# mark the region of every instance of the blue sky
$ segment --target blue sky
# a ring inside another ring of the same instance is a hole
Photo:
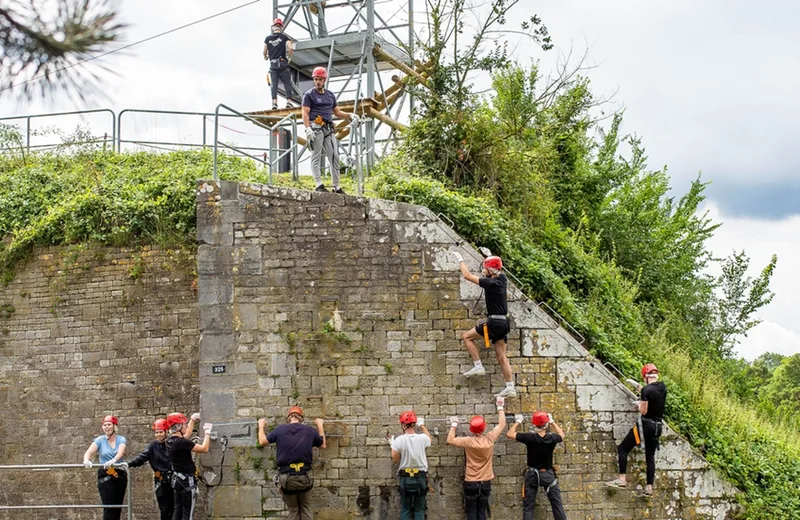
[[[800,82],[800,32],[795,29],[800,6],[788,1],[765,0],[757,5],[740,0],[651,0],[561,0],[557,2],[520,1],[509,20],[519,20],[537,13],[548,27],[557,48],[549,53],[510,37],[520,61],[540,60],[545,71],[570,49],[578,56],[588,49],[588,61],[595,66],[588,74],[597,95],[615,94],[608,108],[625,110],[624,131],[641,135],[653,168],[668,167],[677,196],[699,174],[710,182],[708,208],[724,225],[709,245],[720,257],[744,248],[753,258],[754,275],[775,252],[780,258],[773,285],[777,295],[773,304],[760,315],[766,321],[747,338],[738,352],[750,359],[767,350],[787,353],[800,351],[800,323],[795,319],[800,291],[800,275],[794,275],[794,265],[800,262],[800,159],[796,143],[800,130]],[[243,111],[267,108],[269,103],[261,46],[272,18],[272,2],[264,1],[217,19],[150,42],[104,60],[117,74],[107,77],[107,99],[95,102],[98,107],[212,111],[221,101]],[[245,0],[122,0],[123,19],[131,25],[125,39],[132,42],[240,4]],[[199,135],[198,120],[143,116],[126,121],[126,129],[163,138]],[[2,115],[67,110],[70,105],[46,106],[37,101],[19,106],[6,98],[0,99]],[[102,126],[99,118],[86,118],[93,127]]]

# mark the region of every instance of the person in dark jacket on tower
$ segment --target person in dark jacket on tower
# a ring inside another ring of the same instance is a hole
[[[655,364],[646,364],[641,371],[645,386],[640,385],[636,381],[628,380],[630,384],[635,384],[641,392],[638,408],[641,415],[639,419],[618,447],[619,475],[617,479],[606,483],[607,486],[625,489],[627,485],[626,474],[628,453],[635,447],[642,445],[645,451],[646,467],[646,487],[643,493],[646,497],[652,495],[655,472],[655,453],[659,446],[659,439],[662,433],[664,412],[667,393],[666,385],[658,380],[659,372]]]
[[[173,492],[170,481],[171,477],[171,463],[167,452],[166,441],[169,428],[168,422],[164,419],[158,419],[153,424],[152,428],[154,432],[155,440],[148,445],[146,449],[129,462],[129,467],[134,468],[149,463],[154,475],[154,493],[160,512],[160,520],[171,520],[173,514],[174,504]]]

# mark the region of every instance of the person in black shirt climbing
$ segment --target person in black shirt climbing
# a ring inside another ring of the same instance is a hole
[[[210,434],[212,427],[211,423],[203,424],[204,438],[202,444],[196,444],[189,439],[192,432],[188,427],[188,421],[184,413],[172,413],[167,416],[170,436],[166,442],[168,455],[171,462],[172,472],[171,480],[174,496],[174,508],[172,520],[192,520],[193,513],[198,492],[197,490],[196,467],[192,458],[192,453],[207,453],[210,445]]]
[[[508,438],[522,443],[527,446],[527,468],[525,472],[525,482],[523,490],[523,520],[533,520],[537,492],[540,487],[545,488],[545,494],[550,502],[555,520],[566,520],[566,514],[561,499],[561,495],[553,464],[553,453],[557,444],[564,440],[564,432],[557,423],[553,420],[551,415],[543,411],[539,411],[533,414],[532,421],[535,433],[517,433],[517,428],[523,421],[523,416],[519,414],[515,415],[515,422],[506,434]],[[548,433],[548,426],[552,427],[556,433]]]
[[[158,419],[153,424],[152,428],[154,432],[155,440],[147,446],[145,450],[129,462],[129,467],[134,468],[149,463],[154,474],[154,492],[160,512],[160,520],[171,520],[173,514],[174,504],[173,492],[170,481],[171,473],[171,465],[166,446],[167,433],[169,429],[168,422],[164,419]]]
[[[476,327],[465,332],[461,336],[474,364],[473,368],[463,374],[466,377],[482,376],[486,373],[481,361],[479,351],[475,341],[483,338],[486,348],[494,344],[496,357],[502,372],[506,387],[497,395],[501,397],[517,397],[512,369],[506,354],[506,348],[507,336],[510,331],[510,325],[507,315],[507,278],[502,272],[503,266],[501,258],[497,256],[490,256],[485,259],[482,266],[482,277],[478,277],[470,272],[460,253],[455,253],[461,272],[465,279],[484,288],[488,318],[479,322]]]
[[[263,55],[264,59],[270,61],[270,69],[269,73],[270,77],[272,101],[274,110],[278,109],[278,102],[277,97],[279,80],[283,81],[287,103],[286,108],[293,108],[291,101],[293,90],[289,65],[291,61],[294,49],[294,40],[283,32],[284,26],[282,19],[276,18],[273,22],[271,34],[267,36],[264,42]]]
[[[628,380],[629,383],[634,384],[641,390],[638,406],[641,416],[638,421],[623,440],[618,447],[619,475],[617,479],[606,483],[610,487],[627,488],[626,474],[628,453],[636,446],[643,445],[646,461],[646,487],[643,493],[646,497],[652,495],[655,472],[655,453],[659,446],[659,439],[662,433],[664,412],[667,393],[666,385],[658,380],[658,368],[653,364],[646,364],[642,369],[642,376],[645,383],[644,387],[632,380]]]

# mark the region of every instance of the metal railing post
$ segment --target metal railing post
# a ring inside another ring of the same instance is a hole
[[[132,507],[133,500],[132,493],[132,483],[133,477],[128,470],[127,488],[127,520],[133,520]]]
[[[31,130],[30,128],[31,116],[26,117],[26,153],[30,154],[30,142]]]
[[[213,160],[213,180],[218,180],[218,156],[217,158],[218,150],[218,136],[219,114],[219,110],[224,105],[220,104],[215,109],[214,137]]]

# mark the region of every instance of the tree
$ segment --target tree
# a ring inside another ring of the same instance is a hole
[[[124,26],[116,21],[118,16],[114,0],[8,0],[0,6],[0,92],[7,93],[13,88],[18,88],[21,97],[30,99],[38,94],[46,98],[60,91],[83,100],[97,89],[99,78],[95,72],[82,66],[84,62],[94,59],[118,38]]]
[[[768,286],[777,264],[777,256],[773,255],[771,260],[756,279],[746,276],[750,261],[744,252],[735,252],[723,262],[722,273],[717,280],[717,286],[722,294],[722,298],[716,298],[716,306],[715,321],[711,341],[717,352],[724,357],[730,356],[735,345],[739,343],[738,336],[746,336],[748,331],[759,324],[762,320],[752,317],[757,310],[769,304],[775,296]]]

